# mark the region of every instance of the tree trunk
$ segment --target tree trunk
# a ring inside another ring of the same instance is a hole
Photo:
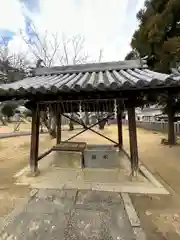
[[[7,124],[3,118],[3,116],[0,116],[0,120],[5,127]]]
[[[100,122],[99,125],[99,129],[102,130],[103,130],[107,121],[108,120],[104,120]],[[104,114],[102,113],[98,114],[100,113],[97,113],[97,117],[98,121],[102,120],[104,118]]]
[[[40,113],[41,119],[41,123],[45,125],[48,130],[49,130],[48,118],[46,112],[45,111],[41,111]]]
[[[104,130],[105,124],[106,124],[106,120],[104,120],[99,123],[99,128],[100,130]],[[99,118],[98,122],[100,120]]]
[[[169,95],[168,98],[167,105],[168,121],[168,144],[173,145],[177,144],[176,143],[176,140],[174,128],[174,114],[172,106],[173,104],[173,97]]]
[[[73,131],[74,129],[74,122],[71,120],[70,119],[69,126],[69,131]],[[74,117],[72,112],[71,114],[71,118],[73,118]]]
[[[2,102],[0,105],[0,120],[4,126],[8,124],[7,123],[4,119],[4,115],[3,115],[2,111],[4,104]]]
[[[54,138],[56,138],[56,117],[52,111],[50,113],[50,126],[49,124],[50,132],[49,130],[50,135]]]
[[[89,116],[88,112],[85,112],[85,124],[86,126],[89,125]]]
[[[41,114],[42,123],[44,123],[44,124],[48,130],[50,135],[51,135],[51,137],[55,138],[56,136],[56,117],[53,112],[53,111],[50,112],[49,117],[48,119],[47,112],[45,111],[41,111],[40,116]]]
[[[11,123],[11,117],[9,116],[7,116],[7,119],[8,123]]]

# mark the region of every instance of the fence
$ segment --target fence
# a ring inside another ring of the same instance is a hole
[[[168,130],[168,124],[167,122],[151,121],[153,122],[141,121],[136,121],[136,126],[140,128],[144,128],[144,129],[156,131],[167,132]],[[175,134],[180,135],[180,123],[178,122],[174,123]],[[128,124],[128,120],[124,120],[123,122],[124,124]]]

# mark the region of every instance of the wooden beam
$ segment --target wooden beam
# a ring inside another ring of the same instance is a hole
[[[72,136],[63,142],[71,141],[69,140],[71,140],[84,132],[88,130],[89,130],[106,139],[111,142],[115,144],[115,146],[118,146],[118,143],[104,135],[98,132],[93,129],[92,128],[101,122],[110,118],[113,114],[112,114],[107,117],[100,120],[94,124],[88,127],[81,122],[77,120],[73,119],[67,115],[62,114],[62,116],[63,116],[74,122],[79,124],[85,128],[86,129],[84,129],[76,134]]]
[[[61,103],[57,104],[57,115],[56,115],[57,129],[56,140],[57,144],[60,144],[61,140],[61,115],[60,108],[60,104]]]
[[[93,72],[100,71],[112,70],[131,69],[138,68],[147,67],[145,60],[142,60],[138,59],[136,60],[120,61],[116,62],[112,62],[96,63],[91,63],[72,65],[63,66],[57,67],[59,66],[55,67],[47,68],[49,67],[40,68],[36,68],[35,73],[36,77],[38,75],[50,74],[73,73]]]
[[[137,138],[136,125],[135,110],[135,106],[130,102],[128,105],[128,115],[129,133],[130,151],[131,164],[132,176],[135,176],[138,172],[138,153]]]
[[[40,114],[36,104],[36,107],[32,109],[32,118],[31,135],[31,141],[30,158],[30,165],[32,173],[37,173],[38,171],[38,158],[39,140],[39,132],[40,118]]]
[[[39,157],[38,155],[38,161],[39,161],[43,158],[45,157],[53,151],[53,148],[50,149],[41,154],[40,155]]]
[[[119,146],[118,145],[120,151],[122,148],[123,143],[122,130],[122,109],[121,111],[120,106],[118,103],[117,114],[117,120],[118,134],[118,140]]]

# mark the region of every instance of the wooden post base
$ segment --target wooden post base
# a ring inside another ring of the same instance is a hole
[[[137,171],[132,171],[130,177],[131,181],[137,181],[138,179],[139,174],[139,170],[135,170]]]
[[[40,171],[37,167],[37,169],[31,168],[27,175],[27,177],[36,177],[40,175]]]

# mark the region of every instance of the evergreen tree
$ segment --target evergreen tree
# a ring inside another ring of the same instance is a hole
[[[134,34],[131,43],[132,48],[138,51],[141,57],[148,56],[148,63],[149,67],[156,71],[164,72],[169,73],[171,67],[176,67],[178,62],[180,62],[180,7],[180,0],[147,0],[143,9],[138,12],[137,17],[140,23],[139,28]]]
[[[134,60],[139,58],[139,55],[137,51],[133,50],[132,50],[126,55],[125,60]]]
[[[171,72],[171,68],[176,68],[180,61],[180,0],[146,0],[144,8],[139,11],[137,15],[137,19],[139,20],[139,28],[135,32],[132,39],[131,43],[132,49],[138,51],[141,57],[148,56],[148,60],[147,64],[152,70],[160,72],[169,73]],[[169,118],[169,122],[168,141],[171,145],[175,143],[174,128],[173,124],[174,118],[175,113],[180,112],[180,101],[179,97],[175,97],[170,100],[168,96],[165,97],[161,97],[160,103],[164,108],[164,112],[168,114]]]

